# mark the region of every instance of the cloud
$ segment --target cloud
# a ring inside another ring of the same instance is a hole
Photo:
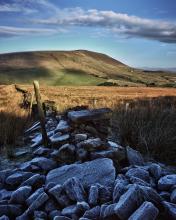
[[[55,34],[59,32],[63,32],[65,31],[61,29],[59,30],[54,29],[38,28],[28,28],[16,27],[4,26],[0,26],[0,35],[1,39],[3,37],[10,37],[26,35],[51,35]]]
[[[100,27],[120,35],[123,35],[129,38],[136,37],[148,39],[168,43],[176,43],[176,24],[171,22],[161,20],[149,19],[139,17],[135,16],[131,16],[127,14],[118,13],[113,11],[100,11],[95,9],[89,10],[84,10],[81,8],[67,8],[59,12],[56,16],[46,19],[37,19],[32,21],[39,24],[51,25],[68,26],[91,27]]]

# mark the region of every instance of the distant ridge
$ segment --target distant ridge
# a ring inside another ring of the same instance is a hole
[[[0,54],[0,84],[23,83],[29,84],[35,79],[40,80],[41,83],[47,85],[98,85],[131,86],[174,86],[176,79],[174,74],[167,72],[145,71],[138,69],[132,68],[113,58],[104,54],[85,50],[74,50],[72,51],[40,51],[18,52]]]

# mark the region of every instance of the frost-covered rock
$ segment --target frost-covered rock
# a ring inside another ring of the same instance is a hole
[[[13,192],[10,199],[10,203],[17,204],[15,203],[19,204],[23,204],[27,198],[28,198],[32,191],[32,187],[30,186],[23,186],[17,189],[17,190]]]
[[[13,218],[18,216],[22,214],[22,210],[20,205],[8,204],[6,205],[0,205],[0,216],[1,216],[5,215],[10,217]]]
[[[126,147],[127,157],[128,161],[130,165],[140,165],[138,166],[142,165],[140,166],[144,165],[144,160],[141,154],[137,151],[128,146]]]
[[[41,170],[46,171],[52,170],[53,169],[57,166],[56,162],[51,159],[49,159],[45,157],[37,157],[33,159],[32,158],[31,164],[34,165],[38,166]]]
[[[170,189],[173,185],[176,185],[176,174],[171,174],[173,175],[167,175],[163,177],[160,178],[158,182],[158,189],[161,190],[166,190],[166,191]]]
[[[130,178],[132,177],[136,177],[144,181],[149,182],[150,180],[149,172],[146,170],[140,167],[136,167],[138,168],[132,168],[127,171],[126,176]]]
[[[88,162],[82,163],[83,164],[78,164],[66,165],[50,171],[47,175],[46,179],[46,183],[53,182],[57,184],[62,184],[67,180],[70,178],[75,177],[79,179],[83,185],[83,186],[90,187],[92,184],[99,183],[106,186],[111,186],[114,184],[115,178],[115,169],[113,165],[113,161],[109,159],[105,158],[101,159],[99,159]]]
[[[155,220],[159,213],[159,210],[150,202],[144,202],[129,218],[128,220]]]
[[[55,133],[60,132],[68,132],[71,128],[68,123],[68,122],[64,120],[60,120],[55,130]]]
[[[62,146],[61,146],[58,151],[58,158],[65,162],[74,162],[75,160],[76,151],[75,151],[76,149],[74,145],[72,144],[66,144]]]

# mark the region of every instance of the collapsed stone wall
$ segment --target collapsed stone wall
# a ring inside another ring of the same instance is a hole
[[[0,219],[15,219],[19,220],[32,219],[46,219],[63,220],[78,219],[82,220],[105,219],[135,220],[176,219],[176,175],[173,170],[162,164],[150,161],[145,161],[141,154],[129,147],[123,147],[116,143],[109,140],[109,127],[110,123],[109,116],[112,112],[108,109],[104,109],[92,110],[75,108],[68,111],[62,115],[58,115],[54,118],[49,115],[46,118],[46,128],[50,143],[49,147],[44,147],[42,143],[42,137],[40,131],[40,123],[36,122],[33,126],[26,131],[26,142],[30,144],[30,150],[28,153],[32,158],[14,168],[0,171]]]

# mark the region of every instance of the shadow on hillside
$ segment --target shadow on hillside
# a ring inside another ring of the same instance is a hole
[[[176,97],[172,96],[167,96],[163,97],[149,98],[130,100],[118,105],[115,109],[113,114],[114,130],[115,135],[119,134],[121,144],[126,146],[128,145],[140,151],[146,155],[151,156],[158,160],[165,162],[169,164],[176,165],[175,154],[176,156]]]

